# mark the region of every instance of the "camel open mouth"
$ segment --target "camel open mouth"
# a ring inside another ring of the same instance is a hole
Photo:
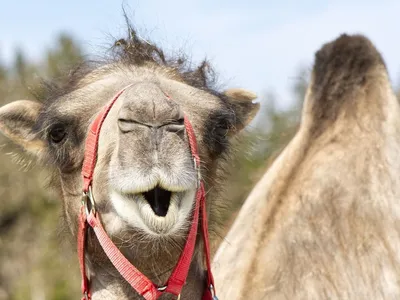
[[[129,192],[125,193],[118,192],[113,189],[110,195],[111,201],[118,215],[127,223],[133,227],[139,228],[152,235],[165,235],[172,234],[185,227],[187,220],[191,213],[195,197],[196,189],[184,189],[170,188],[157,184],[153,188],[136,193]]]
[[[160,217],[164,217],[167,215],[171,200],[172,192],[164,189],[159,186],[157,186],[153,189],[142,193],[142,194],[151,207],[151,208],[155,214],[156,215]]]

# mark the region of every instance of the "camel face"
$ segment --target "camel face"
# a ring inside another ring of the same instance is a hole
[[[214,116],[224,107],[219,98],[211,96],[184,84],[153,74],[144,81],[139,74],[135,74],[130,82],[125,80],[117,89],[126,84],[130,85],[118,99],[108,115],[103,125],[99,141],[99,153],[93,187],[96,203],[108,218],[112,218],[114,226],[112,230],[119,232],[125,228],[134,228],[143,233],[154,236],[161,235],[182,235],[187,228],[197,186],[197,173],[191,155],[183,121],[184,114],[192,121],[198,141],[206,140],[214,128],[209,125],[210,114]],[[93,112],[87,120],[78,119],[77,123],[89,124],[110,97],[100,95],[101,102],[94,107],[86,110]],[[207,146],[203,144],[203,161],[211,163]],[[67,174],[65,184],[71,179],[79,179],[79,168],[73,176]],[[61,115],[65,112],[62,107],[67,102],[61,101],[59,109],[55,108]],[[61,152],[68,145],[66,141],[59,147]],[[81,110],[81,102],[77,102],[76,109]],[[82,145],[78,145],[80,151],[75,151],[82,154]],[[69,203],[73,203],[76,199],[68,199]],[[186,96],[197,93],[196,97]],[[223,139],[228,137],[221,135]]]
[[[103,174],[95,177],[95,182],[102,182],[99,189],[94,186],[94,195],[103,195],[99,201],[112,206],[114,216],[130,226],[150,235],[182,234],[187,228],[197,186],[197,174],[190,151],[183,120],[185,114],[197,130],[196,135],[199,141],[207,139],[211,130],[208,113],[215,116],[223,107],[219,99],[198,91],[184,84],[160,77],[155,76],[148,81],[134,80],[133,84],[126,89],[110,112],[105,122],[100,138],[100,159],[98,174]],[[210,162],[210,158],[203,156],[203,160]],[[197,94],[196,98],[186,95]],[[108,186],[105,192],[103,186]]]

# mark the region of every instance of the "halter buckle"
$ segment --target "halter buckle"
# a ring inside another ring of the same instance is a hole
[[[87,216],[91,213],[95,214],[96,213],[94,197],[93,196],[91,184],[88,189],[88,191],[84,191],[82,197],[82,206],[84,206],[85,210]],[[90,204],[90,209],[89,207]]]

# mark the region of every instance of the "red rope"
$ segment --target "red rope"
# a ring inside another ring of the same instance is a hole
[[[96,235],[101,246],[108,257],[114,266],[126,281],[142,296],[147,300],[156,299],[157,295],[157,291],[155,285],[145,276],[130,263],[123,255],[108,236],[102,225],[97,213],[96,214],[90,213],[87,218],[89,225],[93,228]]]
[[[82,294],[86,296],[89,300],[90,298],[89,287],[88,283],[88,279],[86,275],[85,266],[85,255],[86,235],[87,225],[86,216],[84,211],[84,207],[82,205],[81,210],[81,212],[79,218],[79,225],[77,237],[78,237],[78,250],[77,248],[78,253],[78,257],[80,266],[81,278],[82,278],[81,287]]]

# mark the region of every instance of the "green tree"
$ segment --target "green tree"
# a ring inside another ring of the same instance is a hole
[[[4,104],[5,102],[7,85],[8,75],[8,71],[7,69],[1,61],[0,62],[0,105]]]
[[[52,195],[43,191],[44,184],[47,174],[36,169],[29,159],[16,154],[20,151],[10,143],[6,144],[4,138],[0,137],[0,199],[0,299],[31,299],[40,294],[42,299],[71,299],[78,298],[79,292],[78,286],[79,281],[70,279],[78,276],[76,260],[72,253],[68,255],[65,247],[58,238],[57,233],[59,218],[59,200]],[[40,83],[40,78],[64,78],[63,73],[74,64],[82,60],[82,52],[79,45],[72,37],[62,34],[57,39],[54,47],[45,52],[42,59],[37,64],[30,61],[22,49],[16,49],[13,62],[9,69],[0,64],[0,101],[1,105],[11,101],[26,98],[31,99],[35,95],[44,96]]]
[[[15,55],[14,69],[16,73],[16,75],[21,81],[25,81],[25,77],[27,76],[27,71],[28,67],[27,66],[27,62],[24,54],[22,50],[18,48]]]
[[[0,84],[4,83],[7,79],[7,70],[3,63],[0,60]]]
[[[47,66],[46,71],[46,75],[50,78],[58,78],[64,75],[67,70],[83,61],[83,52],[81,48],[78,44],[73,37],[67,34],[63,33],[58,38],[56,44],[54,48],[48,50],[46,57],[46,62]]]
[[[267,92],[261,100],[261,109],[257,118],[252,127],[250,128],[236,147],[236,153],[235,160],[232,166],[231,175],[228,181],[227,197],[229,200],[229,211],[223,216],[225,224],[228,226],[232,223],[233,219],[255,184],[265,172],[276,155],[284,148],[294,135],[297,130],[300,118],[303,101],[308,83],[308,74],[307,69],[302,68],[298,71],[298,75],[292,89],[293,101],[288,101],[292,104],[285,110],[278,110],[275,93]]]

